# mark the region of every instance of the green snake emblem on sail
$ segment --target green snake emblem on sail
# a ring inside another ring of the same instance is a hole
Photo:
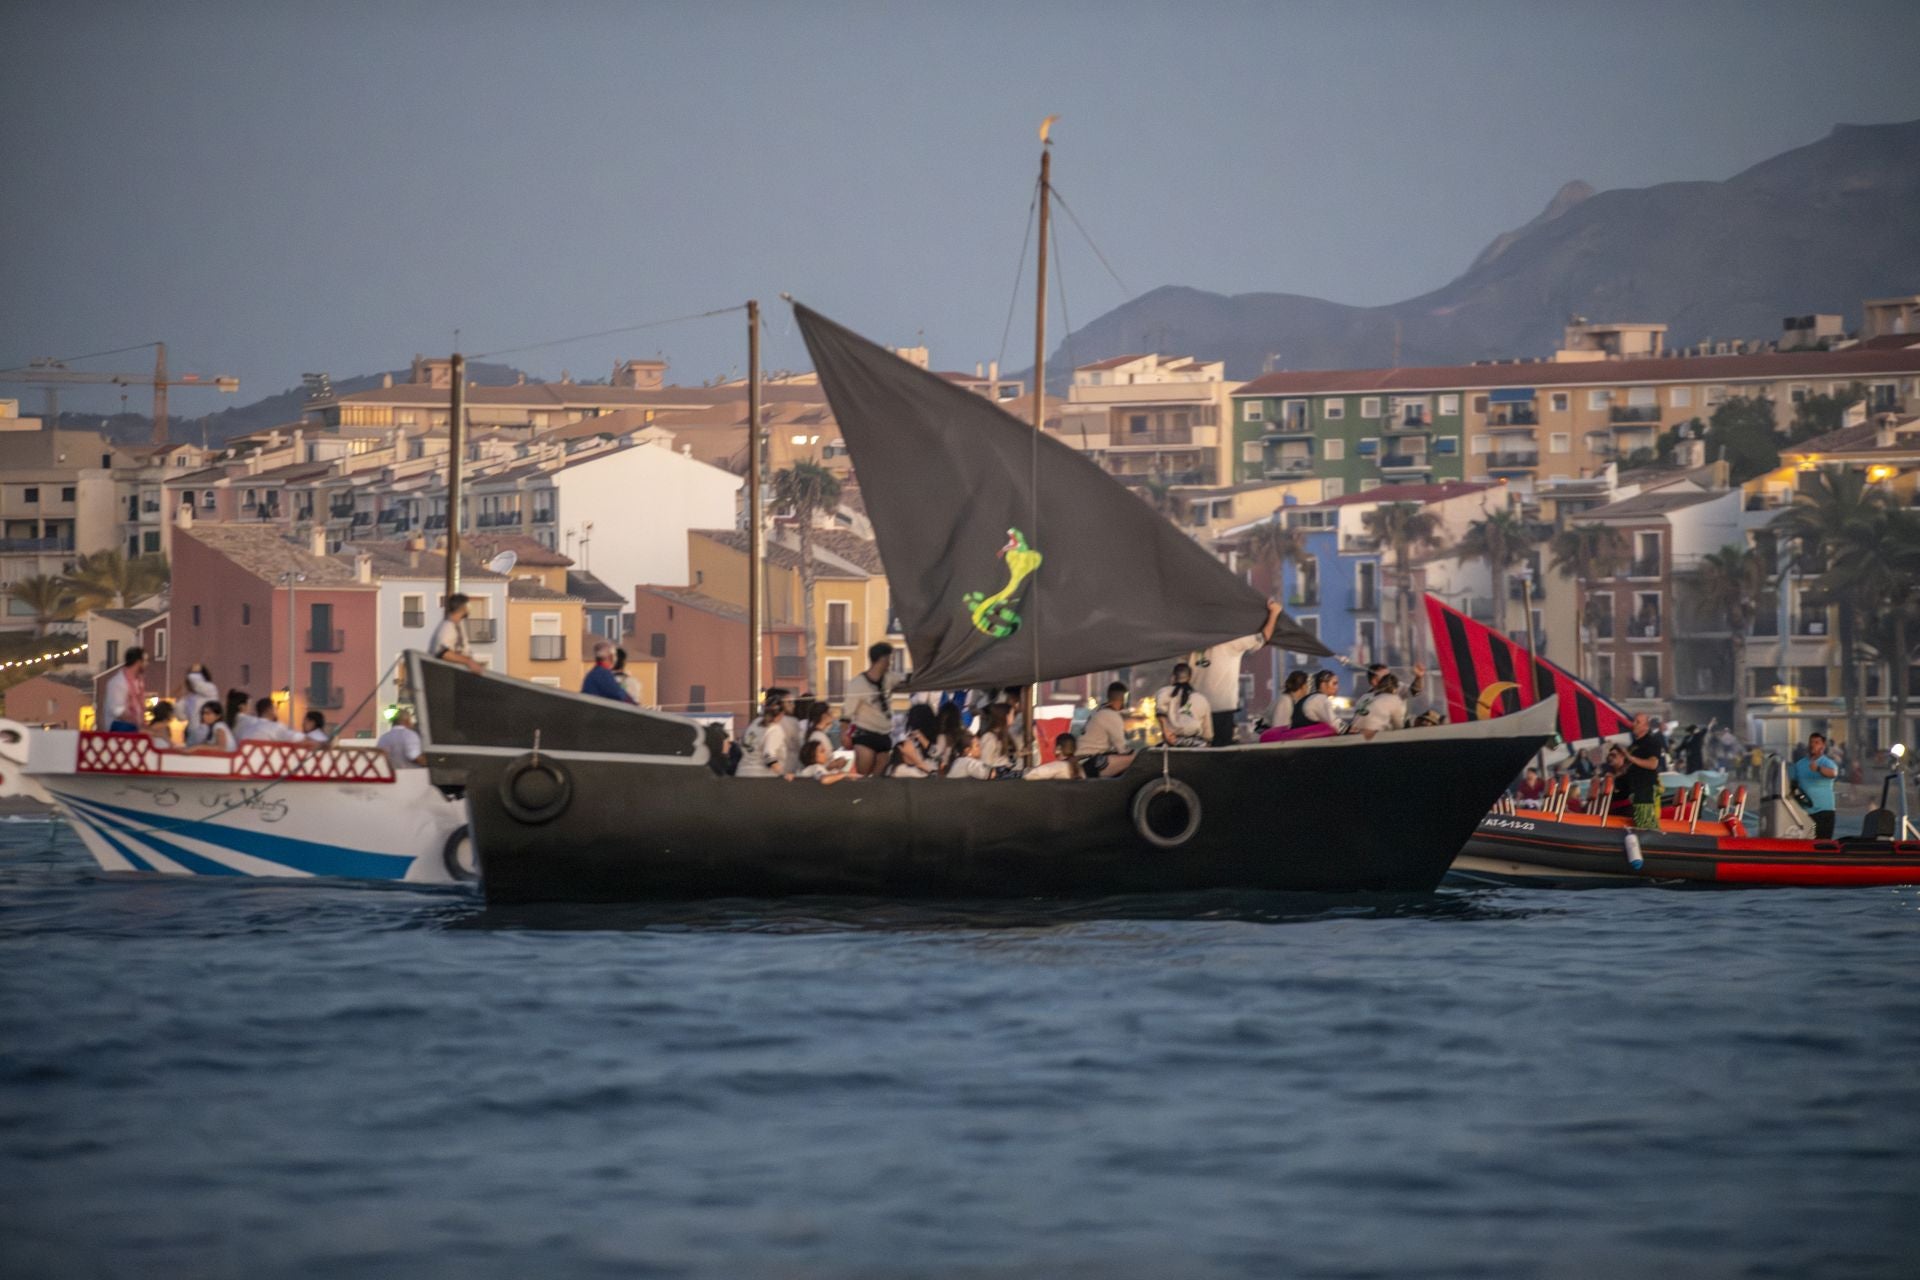
[[[1029,546],[1020,529],[1008,529],[1009,540],[996,554],[1007,561],[1009,577],[1005,586],[996,593],[969,592],[964,595],[963,603],[968,610],[972,624],[982,634],[997,638],[1009,637],[1021,626],[1022,619],[1011,603],[1023,583],[1037,571],[1043,559],[1041,552]]]

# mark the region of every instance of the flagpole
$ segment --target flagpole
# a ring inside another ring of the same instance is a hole
[[[1038,234],[1034,378],[1032,397],[1032,427],[1035,432],[1030,490],[1031,510],[1027,534],[1030,545],[1038,546],[1038,436],[1044,429],[1044,395],[1046,348],[1047,261],[1049,230],[1050,165],[1050,129],[1057,117],[1050,115],[1040,124],[1039,135],[1042,145],[1038,194]],[[1033,680],[1027,689],[1024,722],[1024,753],[1029,769],[1039,764],[1036,721],[1038,702],[1039,671],[1038,630],[1030,628],[1035,664]]]

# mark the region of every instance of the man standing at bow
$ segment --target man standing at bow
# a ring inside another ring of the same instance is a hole
[[[1244,655],[1258,649],[1270,641],[1281,612],[1280,604],[1269,599],[1265,621],[1258,632],[1241,638],[1220,642],[1201,652],[1195,665],[1193,686],[1211,708],[1212,729],[1211,746],[1231,746],[1241,696],[1240,685],[1241,666]]]

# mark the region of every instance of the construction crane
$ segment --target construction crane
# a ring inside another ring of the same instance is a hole
[[[58,389],[67,385],[103,385],[137,386],[150,384],[153,389],[153,444],[168,444],[168,393],[170,387],[209,387],[224,393],[235,393],[239,387],[239,378],[232,376],[206,376],[191,374],[168,377],[166,343],[154,342],[120,350],[127,351],[155,348],[156,356],[154,373],[114,373],[72,369],[67,360],[45,357],[33,358],[27,367],[0,371],[0,382],[40,386],[46,390],[48,427],[58,426]]]

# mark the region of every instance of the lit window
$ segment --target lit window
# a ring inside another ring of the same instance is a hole
[[[1460,398],[1458,394],[1440,396],[1438,410],[1439,414],[1447,416],[1457,415],[1460,411]]]
[[[1263,402],[1256,400],[1245,401],[1245,420],[1250,422],[1263,421]]]
[[[1551,393],[1550,400],[1551,412],[1564,413],[1569,410],[1570,400],[1568,393],[1558,392]]]
[[[1337,420],[1344,417],[1345,403],[1343,399],[1330,398],[1323,401],[1323,418],[1330,420]]]

